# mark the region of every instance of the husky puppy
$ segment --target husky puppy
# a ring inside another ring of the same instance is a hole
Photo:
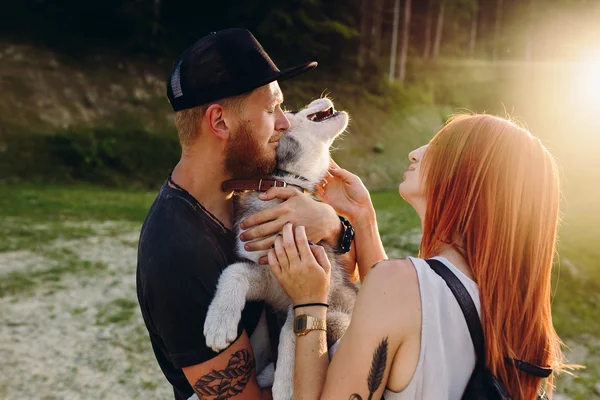
[[[247,260],[227,266],[220,278],[215,296],[209,308],[205,322],[204,331],[207,345],[215,351],[224,349],[237,338],[237,329],[246,301],[264,300],[276,310],[288,314],[280,334],[277,365],[274,373],[273,396],[274,400],[289,400],[292,396],[295,347],[295,335],[293,331],[293,313],[291,301],[279,284],[268,265],[259,265],[258,261],[267,251],[247,252],[242,242],[238,240],[236,251],[241,258]],[[312,102],[301,111],[286,114],[292,126],[281,138],[277,151],[277,168],[273,177],[311,193],[326,174],[330,159],[329,150],[334,139],[346,129],[349,117],[345,111],[335,111],[331,100],[322,98]],[[327,319],[327,337],[329,348],[342,337],[350,321],[357,291],[331,248],[324,246],[332,266]],[[238,238],[242,231],[239,226],[242,220],[258,211],[269,208],[281,202],[278,198],[267,202],[259,199],[257,191],[245,191],[236,195],[234,201],[234,230]]]

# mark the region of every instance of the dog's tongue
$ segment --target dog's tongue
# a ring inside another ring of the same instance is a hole
[[[331,107],[326,110],[321,112],[318,112],[317,115],[320,118],[324,118],[333,114],[333,107],[332,109]]]
[[[333,115],[334,111],[333,112],[333,107],[331,107],[324,111],[320,111],[313,114],[309,115],[309,120],[314,121],[318,122],[328,117]]]

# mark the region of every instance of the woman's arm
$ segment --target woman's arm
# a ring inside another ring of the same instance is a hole
[[[375,211],[368,191],[359,177],[341,168],[332,160],[329,175],[317,188],[317,196],[330,205],[340,214],[346,216],[354,227],[355,234],[354,243],[360,279],[363,281],[371,267],[376,263],[387,258],[379,235]]]
[[[355,228],[355,236],[354,241],[356,249],[356,256],[359,274],[362,283],[366,277],[371,267],[380,261],[387,259],[379,233],[374,209],[372,213],[366,213],[353,220],[353,224]]]
[[[320,399],[380,399],[389,381],[389,377],[397,362],[404,362],[398,356],[403,354],[401,349],[407,338],[420,335],[421,317],[419,288],[416,273],[409,260],[392,260],[379,263],[369,274],[362,286],[355,304],[350,326],[343,337],[329,367],[327,377]],[[405,387],[395,387],[394,390],[403,390]]]
[[[307,399],[379,399],[385,389],[396,355],[406,338],[420,338],[421,320],[420,296],[416,272],[408,260],[393,260],[379,264],[364,282],[356,301],[351,323],[343,338],[331,364],[328,369],[326,335],[324,331],[311,331],[306,336],[297,337],[294,384],[294,398]],[[322,248],[318,246],[308,246],[303,228],[297,227],[295,241],[289,224],[284,228],[283,236],[276,239],[275,248],[269,252],[269,264],[278,280],[295,305],[325,301],[329,285],[330,265]],[[296,315],[305,314],[326,319],[326,307],[313,306],[297,308]]]
[[[329,365],[329,361],[326,331],[318,330],[314,330],[303,336],[296,337],[295,363],[294,376],[294,400],[307,400],[320,398],[325,382]],[[295,316],[305,314],[317,317],[326,321],[326,307],[303,307],[295,310]]]
[[[268,254],[268,260],[272,271],[292,301],[295,306],[313,303],[320,303],[327,304],[331,266],[325,252],[321,246],[309,245],[304,226],[296,226],[294,235],[291,223],[286,223],[283,228],[282,235],[275,238],[274,247]],[[296,338],[296,359],[294,377],[294,399],[317,399],[320,395],[324,383],[329,362],[328,357],[326,331],[320,330],[313,330],[302,336]],[[295,316],[306,314],[326,321],[327,308],[324,306],[296,307]]]

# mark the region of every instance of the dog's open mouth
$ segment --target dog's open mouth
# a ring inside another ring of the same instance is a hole
[[[328,109],[311,114],[307,115],[307,119],[314,122],[321,122],[329,118],[336,116],[339,112],[335,111],[333,107],[329,107]]]

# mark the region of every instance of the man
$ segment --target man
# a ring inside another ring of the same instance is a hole
[[[315,61],[282,71],[278,69],[250,32],[242,29],[229,29],[203,37],[183,53],[172,71],[167,86],[168,97],[175,112],[175,121],[182,148],[181,159],[161,189],[145,220],[141,233],[138,252],[137,283],[138,299],[156,358],[165,376],[173,386],[175,399],[186,399],[195,393],[201,398],[223,398],[256,399],[270,396],[269,392],[261,390],[257,384],[253,354],[249,339],[262,312],[263,303],[248,303],[242,315],[238,338],[225,350],[218,355],[206,346],[203,331],[205,316],[216,289],[219,276],[225,267],[234,262],[232,222],[232,193],[225,193],[220,189],[223,181],[262,175],[274,170],[277,142],[290,125],[280,106],[284,99],[276,80],[287,79],[316,67]],[[268,249],[287,220],[306,227],[308,238],[315,243],[324,240],[336,247],[342,232],[342,224],[331,207],[289,188],[278,188],[275,195],[287,200],[252,220],[261,224],[244,235],[264,238],[247,244],[250,250]]]

